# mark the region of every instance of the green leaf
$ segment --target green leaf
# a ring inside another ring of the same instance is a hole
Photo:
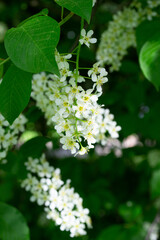
[[[25,72],[17,68],[16,66],[12,65],[8,70],[5,75],[1,84],[0,85],[0,111],[5,118],[7,119],[10,124],[12,124],[14,120],[15,120],[28,104],[30,98],[31,88],[31,84],[32,74],[30,73]]]
[[[4,182],[4,178],[2,182],[0,185],[0,190],[1,194],[0,197],[0,201],[7,201],[12,200],[14,193],[13,183],[10,178],[9,180],[7,179],[6,178]]]
[[[101,233],[97,239],[98,240],[129,240],[137,240],[144,239],[144,238],[146,234],[144,228],[140,225],[133,225],[126,227],[126,228],[121,225],[112,225],[101,232]]]
[[[25,179],[27,176],[28,172],[24,164],[27,159],[21,154],[20,155],[20,151],[16,152],[17,151],[11,152],[12,151],[8,152],[6,159],[7,159],[7,163],[2,165],[1,164],[1,169],[7,173],[11,176],[15,176],[15,178],[19,180],[20,179]],[[11,183],[11,180],[10,181]]]
[[[39,136],[34,138],[33,138],[22,145],[21,150],[20,148],[20,153],[24,156],[28,158],[29,156],[34,157],[40,157],[45,147],[45,145],[49,140],[48,138]]]
[[[160,169],[159,169],[155,171],[154,171],[151,179],[150,186],[152,200],[153,199],[157,197],[160,197]]]
[[[29,233],[29,229],[23,216],[17,209],[6,204],[0,202],[0,236],[1,240],[29,240],[30,238]]]
[[[109,227],[102,231],[98,238],[96,239],[98,240],[102,240],[106,239],[113,240],[117,239],[118,236],[121,237],[118,235],[123,234],[122,231],[122,226],[120,225],[113,225]]]
[[[149,163],[149,165],[153,168],[160,168],[160,150],[155,149],[150,151],[149,152],[147,156],[147,159]]]
[[[3,74],[3,65],[0,65],[0,80],[2,78]],[[3,59],[0,59],[0,63],[3,62]]]
[[[141,68],[146,78],[150,81],[151,81],[154,86],[158,89],[160,84],[160,63],[159,65],[160,57],[160,21],[159,19],[155,19],[151,21],[145,21],[139,25],[139,26],[136,31],[137,50],[139,54],[139,59]]]
[[[5,49],[4,45],[4,41],[2,44],[0,41],[0,58],[2,59],[6,59],[8,56]]]
[[[120,205],[118,211],[121,217],[127,222],[139,221],[141,217],[142,211],[142,209],[140,205],[137,205],[131,202],[128,202],[130,203]]]
[[[143,22],[137,27],[136,32],[137,51],[139,53],[144,44],[151,38],[152,38],[152,37],[155,33],[160,31],[160,21],[159,19],[155,19],[151,21],[147,20]]]
[[[15,152],[9,152],[7,155],[7,163],[2,165],[1,164],[1,169],[6,172],[10,174],[11,176],[14,175],[16,176],[16,179],[25,179],[27,176],[28,170],[27,172],[26,167],[24,163],[28,160],[28,157],[39,158],[45,150],[46,146],[46,143],[50,141],[51,140],[45,137],[39,136],[37,137],[35,137],[29,140],[22,145],[19,151]]]
[[[160,83],[160,33],[156,34],[145,43],[141,49],[139,56],[139,58],[140,66],[145,76],[148,80],[152,82],[152,84],[157,88],[155,89],[159,89]]]
[[[59,70],[55,58],[55,49],[59,41],[60,33],[60,28],[58,23],[53,19],[47,16],[40,16],[29,20],[19,27],[8,30],[5,37],[5,46],[7,53],[15,65],[21,69],[28,72],[34,73],[38,73],[42,71],[47,71],[59,75]]]
[[[92,0],[77,0],[79,1],[73,0],[55,0],[56,3],[61,6],[65,8],[74,13],[83,18],[89,23],[90,21],[92,9]]]

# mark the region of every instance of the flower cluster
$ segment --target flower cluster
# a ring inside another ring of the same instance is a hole
[[[61,179],[60,169],[55,169],[51,166],[49,164],[46,160],[44,154],[38,159],[34,159],[29,157],[27,162],[25,164],[28,171],[30,172],[25,180],[23,180],[21,186],[27,190],[31,192],[32,195],[30,199],[33,203],[36,201],[38,205],[44,205],[44,208],[47,214],[47,218],[54,220],[57,226],[58,224],[63,232],[65,230],[70,232],[70,236],[72,237],[76,236],[85,235],[86,233],[85,229],[86,225],[90,228],[92,227],[91,220],[89,216],[89,211],[87,208],[83,208],[83,201],[79,194],[74,192],[74,188],[70,188],[70,180],[67,180],[65,184]]]
[[[50,125],[54,124],[56,130],[60,136],[60,141],[64,150],[70,149],[72,154],[78,153],[82,155],[86,153],[88,149],[93,148],[95,143],[99,142],[104,145],[107,143],[108,136],[115,138],[119,137],[118,132],[121,128],[116,123],[113,116],[108,109],[105,109],[97,103],[99,97],[102,93],[102,85],[108,81],[106,69],[102,68],[96,63],[88,72],[88,77],[81,76],[76,70],[70,71],[68,61],[72,55],[61,56],[58,52],[56,58],[60,70],[61,78],[51,74],[47,75],[44,73],[34,75],[32,85],[32,98],[36,100],[37,105],[44,113],[48,124]],[[81,83],[85,82],[85,78],[89,79],[93,81],[93,86],[91,89],[85,90],[76,83]]]
[[[149,8],[155,8],[159,6],[160,4],[159,0],[148,0],[148,4]]]
[[[152,20],[153,17],[157,15],[156,11],[152,8],[154,8],[160,5],[160,1],[158,0],[148,0],[147,2],[147,6],[143,8],[142,4],[140,2],[134,1],[129,8],[125,8],[123,11],[118,11],[118,13],[113,16],[113,20],[109,23],[108,29],[103,33],[101,37],[101,41],[97,52],[97,60],[103,65],[105,64],[110,65],[110,71],[118,71],[121,65],[121,61],[123,58],[127,53],[127,49],[132,46],[136,48],[135,28],[145,19]]]
[[[24,131],[25,129],[25,125],[27,121],[27,119],[22,115],[21,115],[16,119],[12,125],[9,125],[8,120],[7,122],[1,114],[0,115],[0,162],[5,163],[6,161],[6,156],[9,149],[10,148],[13,146],[17,144],[18,138],[19,133]]]

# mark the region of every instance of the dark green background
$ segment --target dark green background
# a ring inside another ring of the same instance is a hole
[[[90,209],[90,213],[93,223],[93,229],[89,230],[87,235],[78,239],[87,240],[141,240],[145,239],[144,223],[148,222],[152,222],[160,208],[160,152],[159,148],[160,144],[160,96],[152,84],[145,79],[139,67],[136,49],[130,48],[128,54],[123,61],[122,66],[119,72],[109,74],[109,82],[103,87],[103,94],[98,103],[103,104],[115,115],[115,119],[122,128],[120,135],[120,141],[132,134],[137,134],[141,142],[141,146],[123,150],[121,157],[117,158],[113,152],[106,156],[100,157],[92,150],[86,159],[69,158],[59,159],[55,157],[50,157],[51,153],[48,153],[48,159],[53,166],[61,168],[63,180],[70,178],[75,189],[84,198],[84,206]],[[47,221],[43,212],[43,208],[34,203],[29,202],[30,195],[20,188],[20,184],[19,179],[25,177],[25,173],[23,164],[27,157],[27,153],[14,151],[8,155],[8,164],[0,168],[0,201],[10,204],[20,210],[26,219],[30,228],[31,236],[31,240],[51,240],[58,239],[65,240],[70,239],[68,233],[62,232],[56,227],[52,221]],[[0,1],[0,21],[7,23],[8,27],[17,26],[19,22],[45,8],[49,8],[49,15],[60,21],[60,16],[61,8],[51,0],[13,1]],[[58,49],[61,52],[68,52],[74,45],[76,38],[79,33],[79,27],[80,21],[79,17],[75,16],[61,28],[61,39]],[[101,34],[107,27],[108,21],[112,19],[113,12],[109,11],[104,7],[107,1],[98,1],[99,2],[93,11],[93,16],[90,28],[94,30],[99,43]],[[52,130],[47,127],[42,113],[34,106],[34,102],[31,101],[25,112],[29,120],[27,128],[49,136]],[[96,50],[98,46],[98,42],[93,48],[89,49],[85,47],[82,48],[80,60],[80,66],[90,67],[95,61]],[[112,5],[118,10],[129,3],[129,1],[108,1]],[[56,134],[52,140],[54,144],[54,150],[59,149],[59,141]],[[0,58],[6,57],[2,42],[0,45]],[[75,36],[72,40],[67,37],[69,31],[73,31]],[[39,146],[35,144],[35,152],[38,151]],[[90,86],[91,82],[87,82],[86,87]],[[66,9],[65,14],[69,13]],[[7,65],[4,66],[6,71]]]

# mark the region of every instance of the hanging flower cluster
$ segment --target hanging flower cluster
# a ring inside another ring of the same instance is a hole
[[[30,172],[25,180],[23,180],[21,186],[28,191],[30,191],[32,195],[30,199],[33,203],[36,201],[38,205],[44,205],[44,208],[47,214],[47,218],[54,220],[57,226],[58,224],[63,232],[65,230],[70,232],[70,236],[73,237],[87,234],[85,230],[86,225],[90,228],[92,227],[91,220],[89,216],[88,217],[89,211],[87,208],[83,208],[83,201],[79,194],[74,192],[74,188],[70,188],[70,180],[67,180],[65,184],[61,179],[60,169],[55,169],[51,166],[49,164],[46,160],[44,154],[38,159],[34,159],[29,157],[27,162],[25,164],[28,171]]]
[[[160,6],[160,1],[158,0],[148,0],[147,2],[147,6],[143,8],[142,4],[138,1],[134,1],[129,8],[126,8],[122,11],[118,11],[118,13],[113,16],[113,20],[109,23],[108,29],[102,34],[101,40],[97,53],[97,59],[100,63],[102,65],[106,64],[111,66],[110,67],[110,71],[118,71],[121,65],[121,62],[123,58],[127,53],[127,49],[132,46],[136,48],[136,44],[135,31],[136,27],[145,19],[152,20],[153,17],[157,15],[156,11],[153,9],[159,6]]]
[[[64,150],[70,149],[72,154],[78,153],[82,155],[86,153],[88,149],[93,148],[95,143],[99,142],[104,145],[107,143],[108,136],[115,138],[119,137],[118,132],[121,128],[116,123],[113,116],[108,109],[105,109],[97,103],[99,97],[102,93],[102,85],[108,81],[106,70],[95,63],[92,68],[88,72],[88,77],[81,76],[80,73],[75,70],[71,71],[68,62],[71,57],[71,54],[62,56],[57,52],[56,59],[60,70],[61,78],[51,74],[47,75],[44,73],[33,75],[32,90],[32,96],[36,101],[37,106],[44,112],[48,124],[50,125],[54,123],[56,130],[60,136],[60,141]],[[80,83],[85,82],[85,78],[93,80],[93,86],[91,89],[85,90],[77,84]],[[84,33],[81,40],[88,34]],[[90,39],[91,35],[90,33],[87,39]],[[86,41],[81,42],[82,44]]]
[[[9,125],[8,120],[7,122],[1,114],[0,115],[0,163],[4,163],[6,162],[6,158],[5,160],[8,151],[11,147],[17,144],[18,138],[19,133],[24,131],[25,129],[25,125],[27,121],[27,119],[22,115],[21,115],[16,119],[12,125]]]

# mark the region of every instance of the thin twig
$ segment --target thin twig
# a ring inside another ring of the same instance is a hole
[[[9,56],[8,58],[4,60],[0,59],[2,60],[0,63],[0,65],[2,65],[10,60]]]
[[[69,20],[74,14],[75,13],[70,12],[63,20],[59,22],[59,26],[61,26]]]

